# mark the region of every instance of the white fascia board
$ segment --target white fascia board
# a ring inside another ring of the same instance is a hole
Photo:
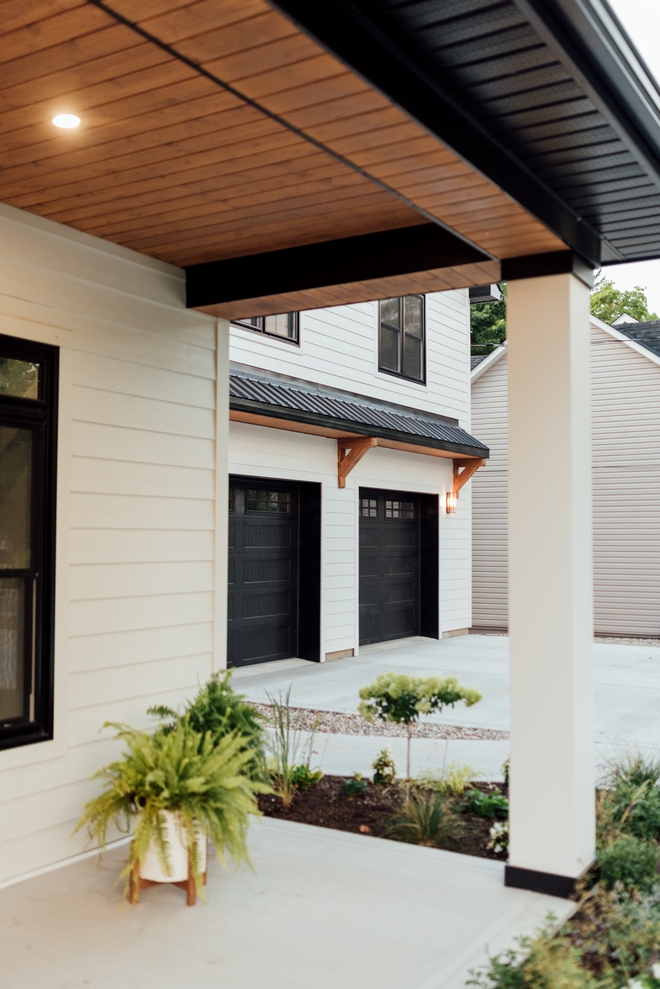
[[[498,347],[493,351],[471,371],[471,381],[472,385],[477,380],[493,366],[499,361],[506,351],[506,340],[502,345]]]
[[[631,349],[637,352],[657,365],[660,365],[660,356],[618,330],[616,327],[610,325],[591,315],[591,324],[605,332],[615,339],[625,344]]]

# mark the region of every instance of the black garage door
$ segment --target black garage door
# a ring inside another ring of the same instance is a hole
[[[360,621],[360,645],[421,634],[420,549],[420,496],[411,494],[367,489],[360,489],[359,511],[360,549],[359,603]]]
[[[256,479],[230,481],[228,639],[228,662],[231,667],[292,657],[298,655],[298,521],[299,497],[298,486]]]

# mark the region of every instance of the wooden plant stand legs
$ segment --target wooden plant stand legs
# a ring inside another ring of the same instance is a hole
[[[164,884],[158,881],[145,879],[139,876],[139,863],[136,862],[131,873],[129,880],[129,903],[136,904],[139,900],[139,895],[141,890],[151,887]],[[186,902],[188,906],[195,906],[197,901],[197,887],[190,868],[190,862],[189,860],[188,871],[188,879],[170,883],[186,892]],[[207,882],[207,869],[203,874],[203,885],[206,886]]]

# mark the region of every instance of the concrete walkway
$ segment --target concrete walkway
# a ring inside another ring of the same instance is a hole
[[[122,908],[119,888],[114,884],[126,849],[115,849],[105,856],[99,869],[93,858],[0,890],[0,928],[4,933],[0,989],[254,989],[458,989],[464,985],[469,969],[486,963],[486,946],[492,955],[514,944],[515,935],[533,933],[551,910],[561,921],[572,909],[567,901],[504,887],[501,863],[266,818],[251,829],[250,846],[254,868],[225,872],[212,860],[206,901],[187,909],[183,893],[170,885],[143,891],[139,906]]]
[[[484,700],[469,709],[462,705],[430,718],[436,722],[508,730],[508,639],[503,636],[479,636],[471,635],[439,640],[417,639],[364,649],[359,656],[326,664],[313,664],[295,660],[236,671],[236,686],[253,700],[265,701],[267,693],[276,696],[290,688],[292,705],[351,713],[357,710],[359,688],[371,682],[379,673],[391,671],[427,676],[436,673],[455,676],[465,685],[480,690]],[[599,765],[612,755],[628,748],[660,753],[660,646],[594,643],[594,655],[597,761]],[[413,743],[413,771],[426,766],[439,766],[454,761],[466,762],[492,779],[500,779],[499,768],[509,749],[506,741],[449,741],[417,739]],[[321,768],[332,773],[367,772],[376,753],[387,743],[401,766],[405,757],[403,740],[365,737],[319,735],[317,749],[322,750]]]

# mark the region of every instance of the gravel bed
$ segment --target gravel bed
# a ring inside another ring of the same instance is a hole
[[[660,639],[656,639],[621,637],[615,637],[595,636],[595,642],[622,645],[646,646],[655,647],[660,646]]]
[[[293,724],[295,728],[333,734],[389,737],[408,737],[405,726],[389,722],[376,721],[372,723],[368,722],[359,715],[292,707],[291,711],[294,716]],[[510,738],[508,731],[441,724],[426,721],[413,725],[412,738],[468,739],[477,740],[502,740]],[[272,706],[265,704],[257,703],[253,706],[270,721],[272,714]]]

